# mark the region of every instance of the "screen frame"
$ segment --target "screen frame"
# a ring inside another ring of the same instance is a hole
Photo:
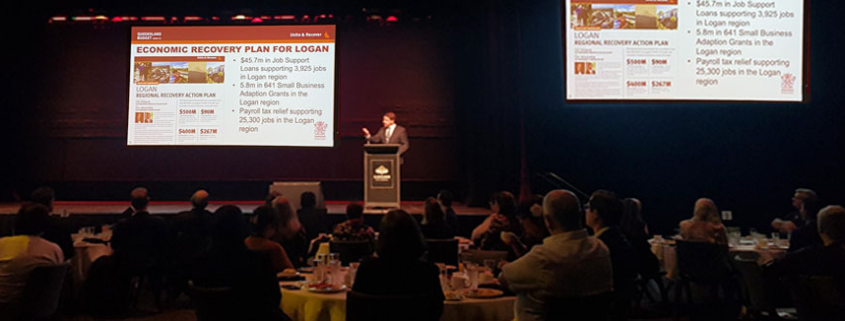
[[[802,99],[798,101],[766,100],[709,99],[628,99],[624,98],[614,99],[572,99],[568,98],[567,74],[568,70],[567,57],[567,30],[568,26],[566,22],[566,1],[573,2],[573,0],[559,0],[561,25],[562,69],[564,105],[614,105],[625,104],[629,105],[646,104],[650,106],[659,105],[690,104],[717,104],[734,105],[738,104],[753,105],[768,105],[805,106],[811,102],[810,91],[810,9],[809,0],[803,0],[802,61]]]
[[[340,87],[340,33],[337,23],[303,24],[279,23],[269,23],[254,25],[248,25],[240,23],[218,23],[210,24],[206,23],[177,25],[156,25],[138,23],[127,25],[127,48],[126,57],[129,63],[132,63],[132,36],[134,27],[154,27],[171,28],[196,27],[241,27],[246,28],[260,26],[334,26],[335,38],[334,72],[333,79],[334,83],[333,98],[333,111],[332,146],[300,146],[278,145],[219,145],[189,144],[185,145],[173,144],[162,145],[136,144],[132,145],[128,143],[129,133],[129,124],[125,122],[124,140],[124,146],[130,148],[195,148],[199,149],[206,148],[247,148],[269,149],[273,148],[296,149],[338,149],[340,145],[339,103]],[[126,68],[125,88],[126,100],[124,107],[124,121],[128,121],[129,117],[131,79],[133,75],[131,68]]]

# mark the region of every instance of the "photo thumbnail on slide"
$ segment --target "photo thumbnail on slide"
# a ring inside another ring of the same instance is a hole
[[[201,26],[179,27],[132,27],[131,70],[127,145],[285,146],[334,147],[335,115],[336,34],[334,25],[319,25],[289,26]]]
[[[804,98],[804,1],[799,1],[639,0],[566,0],[564,11],[566,100],[709,100],[801,102]]]
[[[134,80],[136,85],[168,84],[187,83],[213,83],[222,84],[225,78],[224,57],[220,56],[218,57],[135,57],[134,70]],[[189,59],[197,61],[185,61]]]

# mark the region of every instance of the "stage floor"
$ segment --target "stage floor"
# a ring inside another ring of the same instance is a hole
[[[61,201],[54,204],[54,213],[64,215],[113,215],[120,214],[128,208],[130,202],[98,201]],[[160,202],[150,202],[149,213],[156,215],[170,215],[189,210],[192,205],[188,202]],[[220,206],[230,204],[237,206],[245,213],[250,213],[257,207],[263,204],[263,201],[232,201],[228,202],[211,202],[207,208],[213,212]],[[490,212],[488,208],[468,207],[457,203],[452,207],[459,216],[487,216]],[[326,207],[331,215],[345,215],[345,209],[349,201],[326,201]],[[401,202],[401,208],[411,214],[423,214],[423,202],[418,201],[414,202]],[[17,203],[0,203],[0,215],[9,215],[16,214],[21,204]],[[364,214],[374,214],[379,215],[384,214],[388,210],[377,211],[369,210]]]

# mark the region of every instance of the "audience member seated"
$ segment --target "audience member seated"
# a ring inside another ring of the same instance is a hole
[[[272,200],[272,207],[274,208],[279,219],[279,225],[277,231],[272,240],[282,245],[287,254],[294,266],[299,267],[304,264],[309,244],[306,233],[301,224],[293,207],[288,198],[279,196]]]
[[[822,244],[822,240],[818,232],[817,223],[817,217],[819,210],[823,207],[821,200],[817,199],[807,199],[802,202],[800,212],[803,224],[791,232],[790,243],[788,251],[792,252],[809,246],[820,245]]]
[[[845,281],[845,209],[841,206],[836,205],[825,207],[819,212],[817,222],[817,230],[823,243],[813,245],[788,253],[784,258],[774,261],[768,267],[766,271],[778,276],[815,275],[823,275],[834,276],[840,281]]]
[[[209,196],[208,192],[204,190],[198,190],[189,198],[193,209],[177,214],[170,222],[170,241],[172,246],[170,252],[171,271],[168,281],[180,291],[187,289],[188,270],[198,258],[205,254],[210,247],[210,233],[212,225],[212,215],[206,208],[208,204]]]
[[[370,258],[361,263],[356,275],[353,290],[364,294],[375,295],[422,295],[427,298],[424,302],[420,302],[420,310],[430,314],[431,318],[422,318],[437,320],[442,313],[444,297],[439,279],[439,269],[432,263],[423,262],[421,258],[425,250],[425,242],[417,221],[403,210],[391,210],[382,218],[377,246],[377,257]]]
[[[38,266],[57,264],[65,261],[62,251],[58,245],[42,238],[41,236],[50,223],[49,209],[41,204],[27,203],[22,206],[17,214],[15,228],[18,235],[0,238],[0,305],[15,304],[20,297],[25,286],[30,272]]]
[[[65,259],[69,259],[73,257],[75,253],[70,228],[61,217],[53,216],[55,196],[54,191],[48,187],[42,187],[33,191],[31,195],[32,202],[46,206],[51,214],[49,223],[42,237],[46,240],[50,241],[59,245],[62,250]]]
[[[114,225],[111,246],[114,251],[115,259],[122,270],[130,274],[153,272],[162,272],[166,264],[165,260],[168,249],[167,228],[163,218],[151,216],[147,208],[150,199],[146,188],[140,187],[131,191],[131,205],[134,211],[131,217],[123,219]]]
[[[804,188],[795,189],[795,193],[792,199],[792,205],[795,210],[781,217],[774,219],[771,224],[772,228],[781,233],[788,234],[804,224],[800,211],[805,200],[808,200],[815,203],[818,199],[817,194],[812,190]]]
[[[721,222],[718,209],[716,205],[712,200],[706,198],[702,198],[696,201],[694,208],[694,215],[692,219],[682,221],[680,224],[680,234],[683,239],[687,241],[692,241],[723,244],[727,244],[727,237],[725,227]]]
[[[648,241],[650,237],[647,226],[642,216],[642,206],[640,201],[635,198],[627,198],[622,201],[624,210],[620,222],[619,229],[633,247],[638,264],[637,269],[638,273],[646,280],[653,278],[659,275],[659,261],[651,250],[651,247]]]
[[[509,243],[519,256],[523,255],[534,246],[541,244],[545,238],[549,236],[549,232],[543,219],[543,210],[542,205],[543,199],[543,195],[534,195],[529,198],[520,204],[520,208],[518,215],[524,235],[521,239],[517,238],[509,238],[515,241],[519,241],[519,243],[515,242]]]
[[[445,215],[446,224],[450,227],[455,234],[458,235],[461,233],[460,227],[456,213],[452,207],[454,196],[450,191],[446,190],[442,190],[437,194],[437,199]]]
[[[515,316],[517,321],[536,320],[545,320],[548,302],[552,302],[555,298],[572,297],[582,297],[601,294],[612,291],[613,284],[611,258],[607,246],[598,239],[590,236],[582,224],[581,205],[577,198],[572,192],[565,190],[553,190],[545,196],[543,204],[544,221],[551,234],[542,244],[534,247],[524,256],[515,261],[503,266],[499,278],[501,284],[517,294]]]
[[[796,277],[801,275],[816,276],[833,276],[841,296],[845,298],[845,209],[841,206],[827,206],[818,213],[817,230],[823,242],[799,249],[793,252],[789,252],[784,258],[772,262],[764,271],[768,274],[775,277]]]
[[[613,319],[626,319],[630,302],[634,295],[637,263],[634,250],[632,246],[621,232],[618,226],[623,210],[623,206],[614,193],[606,190],[597,190],[591,196],[586,211],[586,225],[592,229],[597,237],[607,246],[610,253],[613,275],[613,283],[616,300],[612,313]]]
[[[326,208],[316,208],[317,202],[316,195],[312,192],[303,192],[300,198],[301,209],[297,211],[297,215],[306,232],[306,236],[307,240],[311,240],[317,237],[321,234],[329,232],[329,225]]]
[[[353,202],[347,206],[346,211],[347,220],[335,226],[332,235],[333,240],[346,241],[368,241],[372,242],[374,239],[374,230],[369,226],[364,223],[363,212],[363,206],[358,203]]]
[[[192,274],[193,283],[195,287],[204,288],[222,288],[231,289],[232,295],[232,302],[227,306],[232,310],[230,314],[244,320],[286,320],[290,319],[279,309],[281,298],[281,294],[276,277],[269,259],[265,254],[247,250],[244,240],[247,234],[245,220],[239,208],[232,205],[223,205],[214,213],[215,221],[212,231],[212,245],[209,252],[197,262]]]
[[[271,240],[278,229],[279,224],[277,215],[272,207],[262,206],[255,209],[253,218],[254,230],[253,234],[245,239],[244,243],[247,249],[253,251],[266,253],[270,259],[273,268],[275,272],[280,272],[290,268],[294,268],[283,247],[278,243]]]
[[[511,252],[511,257],[515,257],[516,255],[505,241],[515,236],[520,237],[523,235],[521,225],[516,217],[517,204],[513,195],[509,192],[503,191],[494,194],[490,202],[490,206],[493,213],[489,216],[477,227],[472,231],[472,239],[479,248],[483,250],[498,250]]]
[[[454,238],[455,234],[451,227],[446,223],[445,216],[440,205],[436,199],[430,196],[425,202],[424,209],[424,214],[423,221],[420,227],[421,227],[422,232],[426,239],[449,239]]]

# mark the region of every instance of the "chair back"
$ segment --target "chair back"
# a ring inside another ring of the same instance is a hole
[[[824,320],[845,320],[845,296],[843,284],[837,284],[836,280],[830,276],[815,276],[801,275],[786,280],[798,313],[799,320],[805,321]]]
[[[480,265],[483,264],[484,260],[495,260],[497,263],[501,260],[506,260],[508,257],[508,251],[500,251],[478,250],[467,250],[462,252],[460,256],[462,261],[469,261]]]
[[[744,297],[748,302],[751,309],[757,312],[765,311],[771,313],[775,312],[775,307],[771,293],[767,287],[768,283],[764,282],[761,269],[755,258],[745,258],[737,255],[733,259],[733,265],[741,275],[742,283],[744,290]]]
[[[431,298],[423,294],[417,295],[371,295],[353,291],[347,292],[346,311],[346,321],[390,321],[394,320],[415,321],[435,321],[440,319],[440,312],[442,312],[442,300],[439,307],[430,306]]]
[[[196,306],[196,313],[197,321],[213,321],[234,320],[243,317],[234,311],[239,309],[232,304],[237,302],[237,297],[232,287],[222,286],[220,287],[192,286],[192,300]]]
[[[44,319],[48,318],[54,314],[58,308],[63,285],[68,271],[69,265],[65,263],[49,265],[39,266],[32,270],[29,275],[24,289],[22,293],[20,304],[22,317],[26,320],[35,319]]]
[[[330,251],[333,252],[339,253],[340,259],[343,265],[347,265],[351,262],[357,262],[366,257],[370,256],[373,252],[373,246],[371,242],[367,241],[330,241]]]
[[[676,245],[678,270],[680,277],[699,284],[716,284],[724,281],[733,274],[733,268],[729,260],[728,246],[718,244],[677,240]]]
[[[546,315],[545,320],[568,320],[591,321],[605,321],[609,319],[609,315],[615,298],[613,291],[599,294],[580,297],[558,297],[550,299],[546,303]]]
[[[430,263],[443,263],[449,265],[453,265],[457,266],[458,262],[458,239],[426,239],[428,250],[426,257],[426,261]]]

